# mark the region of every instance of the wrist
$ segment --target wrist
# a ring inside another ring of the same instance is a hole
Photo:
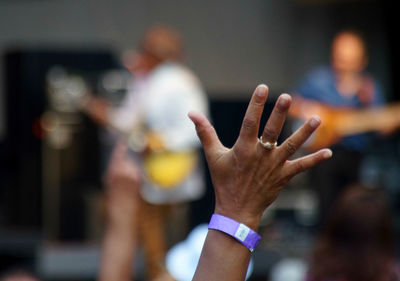
[[[216,207],[214,211],[215,214],[219,214],[232,219],[236,221],[244,224],[250,228],[255,231],[257,231],[259,227],[262,215],[262,214],[257,215],[249,214],[245,212],[241,212],[229,211],[222,208]]]

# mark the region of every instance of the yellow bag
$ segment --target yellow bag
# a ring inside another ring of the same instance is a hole
[[[145,157],[144,162],[144,168],[147,175],[150,181],[164,189],[170,189],[175,187],[186,179],[190,174],[196,166],[197,158],[197,153],[193,151],[177,152],[170,152],[158,152],[152,153]]]

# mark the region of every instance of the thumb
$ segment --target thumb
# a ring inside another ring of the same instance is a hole
[[[202,144],[206,157],[209,161],[213,162],[214,158],[217,154],[216,152],[223,148],[223,146],[220,141],[218,137],[214,128],[209,121],[203,114],[195,112],[189,112],[188,116],[192,121],[194,123],[197,134]]]

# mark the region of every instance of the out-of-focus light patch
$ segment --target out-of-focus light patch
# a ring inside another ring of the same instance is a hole
[[[69,73],[68,74],[67,70],[60,66],[53,66],[48,72],[46,76],[47,84],[47,90],[50,104],[52,108],[58,111],[63,112],[73,112],[77,111],[81,104],[84,102],[89,90],[84,78],[78,75]]]
[[[270,278],[271,281],[300,281],[305,280],[306,273],[307,267],[306,263],[302,260],[294,258],[288,258],[282,260],[275,265],[271,271]]]
[[[185,240],[177,244],[167,253],[166,262],[167,269],[172,276],[178,281],[191,281],[195,272],[208,231],[208,224],[201,224],[193,229]],[[250,277],[253,270],[253,260],[250,260],[250,262],[247,273],[246,280]]]
[[[117,70],[112,70],[105,73],[100,81],[101,81],[101,85],[107,92],[112,93],[116,93],[120,91],[126,90],[128,87],[128,85],[132,78],[132,76],[129,72],[125,71]]]
[[[43,131],[47,132],[56,130],[58,128],[60,124],[59,119],[55,113],[49,111],[49,112],[44,113],[40,119],[40,127],[41,127]]]
[[[46,133],[44,129],[43,131],[41,119],[37,119],[33,122],[32,127],[32,133],[34,136],[35,137],[39,139],[43,139],[46,135]]]

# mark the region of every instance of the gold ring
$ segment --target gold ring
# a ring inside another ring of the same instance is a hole
[[[277,141],[274,142],[274,143],[266,141],[267,142],[263,142],[262,139],[262,137],[258,137],[260,138],[258,139],[260,144],[265,148],[269,150],[271,150],[277,146]]]

